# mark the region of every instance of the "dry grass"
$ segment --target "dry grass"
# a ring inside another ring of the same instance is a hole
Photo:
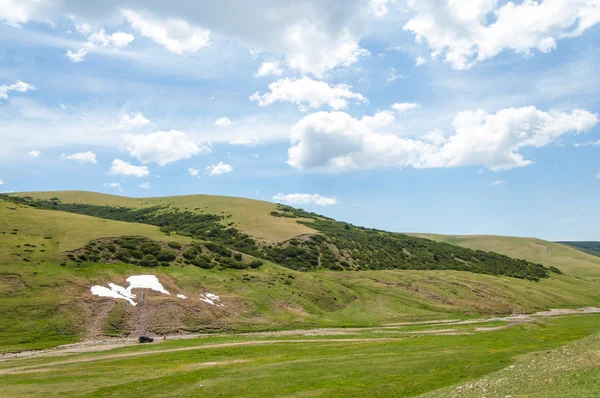
[[[565,272],[581,277],[600,279],[600,258],[585,253],[572,247],[535,238],[527,238],[481,235],[462,236],[427,234],[411,234],[409,235],[427,238],[437,241],[445,242],[477,250],[492,251],[512,257],[525,259],[532,262],[541,263],[546,266],[554,266]]]
[[[225,223],[233,222],[235,228],[247,234],[264,243],[274,243],[284,241],[303,234],[315,233],[316,231],[297,223],[295,219],[274,217],[269,214],[276,209],[276,204],[268,202],[242,198],[206,195],[198,195],[146,198],[132,198],[81,191],[58,191],[56,192],[29,192],[16,194],[20,196],[29,196],[39,199],[49,199],[57,196],[64,203],[78,203],[98,205],[119,206],[138,208],[162,205],[167,205],[196,213],[218,214],[231,215],[231,219],[225,219]]]

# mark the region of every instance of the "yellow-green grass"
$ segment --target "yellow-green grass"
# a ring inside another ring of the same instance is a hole
[[[171,207],[196,213],[223,215],[231,215],[224,223],[234,222],[233,226],[242,232],[250,235],[260,242],[271,243],[284,241],[300,235],[317,233],[315,231],[301,224],[297,223],[297,219],[285,218],[270,216],[271,212],[276,210],[277,204],[268,202],[242,198],[206,195],[197,195],[145,198],[133,198],[82,191],[57,191],[53,192],[27,192],[14,194],[18,196],[30,196],[37,199],[48,199],[56,197],[64,203],[77,203],[110,206],[122,206],[136,208],[171,205]]]
[[[600,257],[590,255],[572,247],[535,238],[529,238],[483,235],[447,235],[414,233],[410,235],[448,243],[472,249],[497,252],[515,258],[519,258],[549,266],[554,266],[562,271],[577,276],[596,279],[600,279]]]
[[[541,398],[554,397],[600,397],[600,334],[594,334],[559,348],[552,350],[539,351],[522,355],[518,357],[515,363],[477,380],[470,380],[426,394],[422,398],[443,398],[451,396],[459,398],[480,397],[485,396],[490,398],[521,397],[537,397]]]
[[[266,338],[262,337],[224,337],[170,342],[74,356],[15,360],[0,363],[2,382],[0,389],[3,396],[18,397],[41,396],[148,396],[156,397],[189,396],[257,397],[270,396],[303,397],[373,397],[417,396],[435,391],[442,396],[453,396],[454,389],[440,390],[478,380],[513,364],[533,352],[548,351],[600,332],[600,316],[587,315],[543,320],[494,331],[464,335],[423,335],[416,337],[379,337],[366,334],[343,336]],[[600,386],[597,361],[590,359],[585,369],[589,378],[584,390],[570,389],[567,382],[558,390],[536,383],[547,396],[597,396]],[[524,373],[512,395],[537,391],[527,385],[533,373]],[[584,376],[575,372],[570,374],[571,379]]]

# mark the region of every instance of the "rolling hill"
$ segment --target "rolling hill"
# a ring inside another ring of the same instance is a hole
[[[530,257],[530,247],[515,239],[511,257],[383,231],[362,228],[285,206],[252,200],[201,195],[180,197],[135,199],[87,192],[68,191],[13,194],[0,198],[0,348],[5,352],[43,348],[88,338],[228,331],[248,331],[343,326],[371,326],[389,322],[531,312],[557,307],[575,307],[600,304],[600,286],[594,279],[600,266],[589,259],[597,259],[564,245],[552,244],[551,256]],[[146,289],[130,300],[132,275],[155,275],[161,289]],[[111,297],[93,295],[93,288],[115,295]]]
[[[578,242],[574,241],[566,241],[562,242],[556,242],[568,246],[574,247],[584,252],[595,256],[600,257],[600,242],[592,241],[582,241]]]
[[[562,271],[577,276],[595,279],[600,279],[600,258],[589,253],[582,252],[579,247],[558,242],[557,243],[534,238],[528,238],[482,235],[445,235],[433,234],[413,233],[409,235],[430,239],[476,250],[492,251],[512,257],[525,259],[529,261],[557,267]]]

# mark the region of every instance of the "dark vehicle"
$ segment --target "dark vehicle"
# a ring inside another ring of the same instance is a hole
[[[142,336],[138,338],[139,343],[151,343],[155,340],[153,338],[145,336]]]

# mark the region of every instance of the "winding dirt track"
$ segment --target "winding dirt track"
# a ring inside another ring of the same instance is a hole
[[[49,371],[48,367],[52,367],[61,365],[93,362],[106,360],[126,358],[168,353],[197,350],[221,348],[241,346],[252,346],[282,344],[307,343],[337,343],[360,342],[384,342],[405,340],[403,338],[349,338],[345,339],[306,339],[284,340],[264,340],[224,343],[212,344],[197,346],[158,350],[135,352],[105,355],[88,358],[76,358],[40,364],[32,365],[0,370],[0,375],[26,373],[33,371],[40,372]]]

